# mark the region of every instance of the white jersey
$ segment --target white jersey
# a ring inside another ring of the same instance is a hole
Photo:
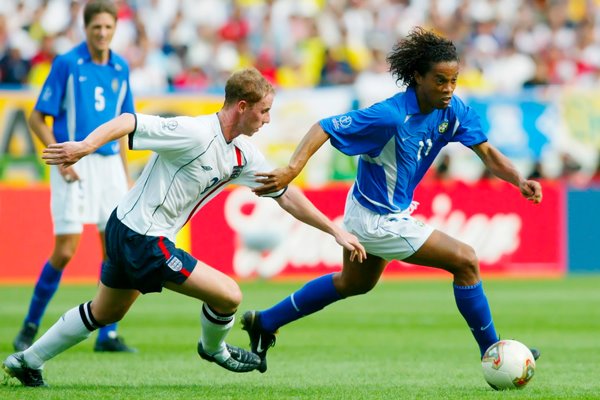
[[[255,172],[269,172],[272,168],[257,147],[242,135],[227,143],[224,137],[216,114],[193,117],[164,118],[140,114],[136,114],[136,130],[129,135],[129,148],[135,150],[150,150],[154,152],[134,186],[119,204],[117,211],[117,217],[132,230],[144,235],[166,237],[174,242],[176,234],[191,217],[229,184],[236,184],[251,187],[257,187]],[[268,195],[273,198],[281,195],[285,189]]]

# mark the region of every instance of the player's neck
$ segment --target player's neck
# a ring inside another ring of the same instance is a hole
[[[91,48],[88,45],[88,49],[93,63],[102,65],[107,64],[110,56],[110,50],[95,50]]]
[[[219,121],[222,133],[225,139],[228,143],[232,141],[237,135],[234,130],[236,125],[232,117],[231,113],[226,110],[222,109],[221,111],[217,112],[217,117]]]

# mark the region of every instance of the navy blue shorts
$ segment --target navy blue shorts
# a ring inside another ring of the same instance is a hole
[[[101,275],[101,282],[108,287],[118,289],[137,289],[142,293],[161,292],[165,282],[183,283],[192,272],[197,263],[196,259],[183,250],[176,248],[173,242],[164,237],[142,235],[130,229],[117,218],[115,209],[108,220],[105,232],[106,248],[108,259],[103,265]]]

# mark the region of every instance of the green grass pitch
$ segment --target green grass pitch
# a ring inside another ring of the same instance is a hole
[[[120,331],[129,343],[141,351],[136,354],[97,354],[92,351],[94,336],[47,363],[44,375],[51,387],[46,389],[23,388],[13,379],[0,383],[0,399],[279,399],[600,399],[600,276],[582,276],[556,280],[486,280],[485,286],[495,319],[496,328],[503,338],[514,338],[542,350],[535,377],[524,390],[498,393],[489,388],[483,379],[476,344],[455,306],[449,280],[384,280],[370,294],[339,302],[316,314],[281,329],[276,347],[270,350],[268,373],[234,374],[201,360],[195,350],[199,332],[199,301],[166,291],[141,297],[120,325]],[[0,358],[4,358],[12,352],[11,342],[19,327],[28,304],[32,286],[6,286],[0,286]],[[301,286],[300,282],[256,282],[243,282],[244,300],[240,311],[266,307]],[[66,310],[92,297],[95,288],[91,286],[65,285],[59,289],[49,308],[41,330],[46,329]],[[238,321],[227,341],[248,348],[248,340]]]

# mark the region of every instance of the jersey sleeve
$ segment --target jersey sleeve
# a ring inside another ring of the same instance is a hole
[[[396,124],[395,122],[396,116],[388,102],[379,102],[367,108],[352,111],[347,113],[326,118],[319,121],[323,130],[329,134],[331,143],[338,150],[347,155],[353,155],[366,154],[372,156],[377,156],[383,147],[394,133]]]
[[[459,98],[455,97],[456,100],[453,107],[457,120],[456,122],[457,128],[450,141],[455,142],[459,142],[468,147],[476,145],[487,141],[487,138],[484,132],[483,132],[479,115],[472,108],[465,105]]]
[[[56,117],[59,113],[66,86],[67,78],[69,75],[69,65],[65,57],[58,56],[54,60],[49,74],[43,85],[35,106],[34,109],[46,115],[50,115]]]
[[[239,177],[232,181],[232,183],[242,185],[251,188],[255,188],[261,185],[260,183],[256,182],[256,178],[255,174],[259,172],[269,172],[275,168],[269,163],[261,152],[253,145],[247,142],[246,145],[241,148],[245,159],[245,164],[242,172]],[[281,196],[287,189],[287,187],[277,191],[261,196],[262,197],[271,197],[275,198]]]
[[[199,130],[196,126],[194,118],[182,116],[171,118],[166,118],[136,113],[136,127],[134,132],[130,136],[129,141],[131,150],[150,150],[159,153],[176,153],[180,151],[186,151],[199,145],[199,135],[193,133]]]

